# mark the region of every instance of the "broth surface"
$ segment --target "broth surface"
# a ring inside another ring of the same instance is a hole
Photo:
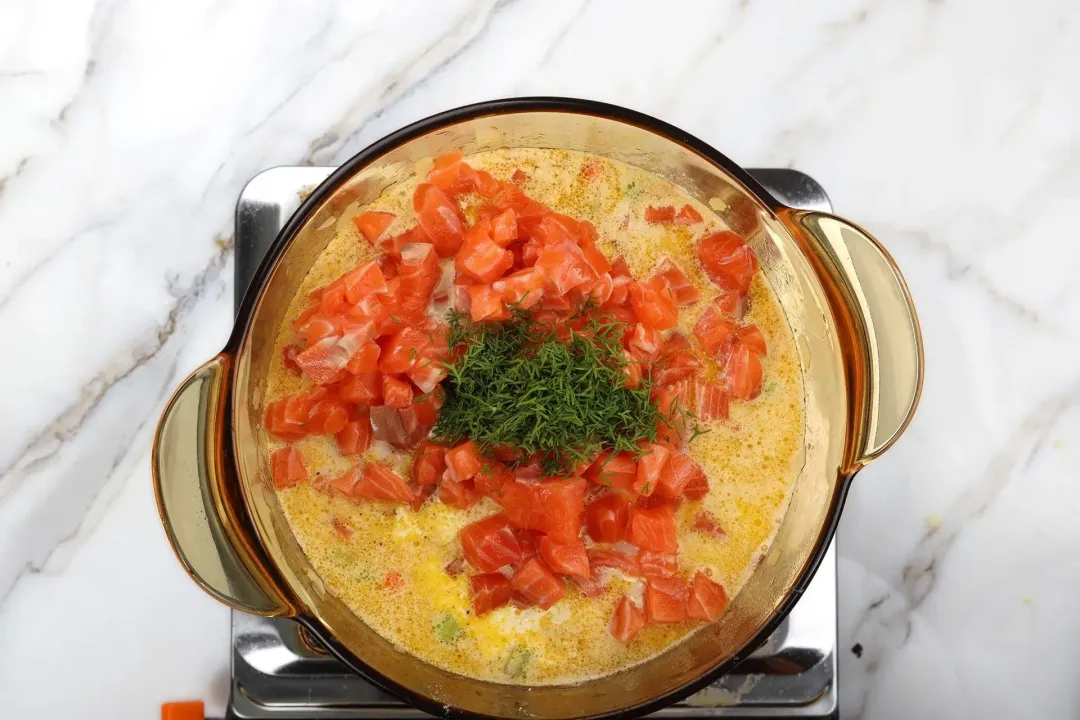
[[[462,526],[500,511],[498,505],[486,498],[466,511],[430,500],[417,513],[404,506],[354,502],[315,490],[310,482],[277,492],[289,525],[326,587],[371,627],[405,651],[447,670],[488,681],[537,685],[577,682],[614,672],[654,657],[701,626],[700,621],[648,626],[625,647],[607,629],[617,600],[626,593],[640,600],[644,582],[604,568],[607,588],[602,596],[588,599],[568,583],[565,598],[548,610],[505,606],[478,618],[471,613],[468,572],[452,579],[443,568],[462,553],[456,534]],[[705,470],[712,490],[702,502],[684,502],[677,512],[680,572],[687,576],[703,568],[734,597],[770,544],[801,466],[803,442],[803,386],[794,339],[778,303],[760,271],[754,275],[746,321],[758,325],[768,344],[762,395],[748,402],[731,401],[729,419],[701,424],[708,432],[693,439],[683,450]],[[504,181],[519,167],[529,175],[522,187],[530,196],[560,212],[595,224],[600,247],[610,259],[622,254],[636,279],[644,279],[665,256],[675,260],[702,294],[700,303],[681,309],[678,330],[690,337],[696,320],[718,293],[697,260],[696,239],[726,227],[710,208],[689,198],[668,182],[630,166],[583,153],[518,148],[471,155],[466,162]],[[390,211],[398,216],[386,235],[399,233],[415,224],[411,201],[416,178],[391,188],[365,208],[350,206],[337,224],[338,232],[302,283],[277,340],[266,396],[272,398],[309,389],[310,382],[285,368],[280,351],[295,340],[290,323],[305,306],[307,294],[377,254],[355,230],[350,218],[363,209]],[[295,444],[312,476],[336,476],[357,461],[339,456],[331,437],[308,437]],[[688,226],[648,223],[644,218],[646,205],[694,206],[705,222]],[[716,517],[727,534],[722,540],[689,530],[695,515],[703,508]],[[387,460],[407,478],[411,458],[377,442],[363,457]],[[347,540],[334,528],[335,521],[353,530]],[[268,436],[270,451],[284,444]]]

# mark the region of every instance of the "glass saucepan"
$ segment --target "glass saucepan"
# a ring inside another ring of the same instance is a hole
[[[847,489],[856,472],[891,446],[910,421],[921,393],[923,357],[919,325],[906,284],[890,255],[862,229],[830,214],[791,209],[778,202],[741,168],[699,139],[659,120],[616,106],[565,98],[526,98],[486,102],[442,113],[395,132],[352,157],[313,191],[282,229],[253,279],[225,349],[186,379],[165,408],[152,451],[155,489],[162,522],[180,561],[194,580],[216,599],[242,612],[295,619],[355,672],[418,707],[435,715],[549,718],[575,718],[641,714],[679,700],[716,679],[760,645],[791,610],[812,577],[834,533]],[[335,233],[335,221],[348,204],[368,202],[442,153],[459,148],[467,154],[500,148],[550,148],[583,151],[631,164],[662,176],[714,209],[755,251],[795,336],[804,379],[806,424],[802,468],[773,545],[729,607],[726,615],[645,664],[581,684],[529,687],[484,682],[450,673],[406,654],[372,630],[326,589],[289,528],[271,485],[263,422],[266,379],[277,333],[300,282]]]

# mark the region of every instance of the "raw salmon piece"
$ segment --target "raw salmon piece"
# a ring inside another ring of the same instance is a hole
[[[623,351],[625,363],[623,370],[626,377],[626,386],[630,389],[636,389],[640,384],[643,377],[643,372],[642,363],[635,357],[625,350]]]
[[[356,352],[348,362],[345,370],[351,374],[368,373],[372,373],[378,371],[378,361],[381,350],[380,346],[374,341],[370,341],[363,344]]]
[[[329,487],[332,491],[352,499],[355,490],[362,477],[362,470],[360,466],[353,466],[338,476],[329,481]]]
[[[636,357],[651,361],[659,351],[663,340],[661,332],[638,322],[634,327],[629,343],[629,348]]]
[[[645,452],[637,461],[637,473],[634,485],[634,490],[643,495],[649,495],[656,490],[659,481],[667,465],[671,452],[669,448],[656,443],[645,443],[642,447]]]
[[[595,280],[598,276],[585,260],[580,247],[569,241],[563,241],[555,244],[547,245],[542,249],[534,266],[542,271],[547,279],[547,286],[557,295],[563,295],[586,282]]]
[[[662,475],[659,481],[657,492],[668,498],[676,498],[681,496],[684,490],[697,475],[704,475],[703,471],[697,463],[682,453],[673,450],[667,469]]]
[[[580,244],[583,258],[597,277],[609,274],[612,266],[606,257],[596,244],[596,230],[589,222],[583,222],[579,228]]]
[[[608,493],[586,506],[586,527],[589,535],[595,542],[614,543],[622,541],[625,537],[629,504],[625,498],[615,493]]]
[[[539,529],[555,539],[565,542],[571,542],[579,537],[581,531],[584,511],[584,499],[588,484],[581,478],[574,477],[563,479],[547,479],[535,485],[535,491],[542,518]]]
[[[458,259],[465,270],[471,277],[482,283],[490,283],[500,278],[513,264],[513,254],[509,251],[502,248],[491,239],[485,238],[474,244],[466,244],[459,253]]]
[[[354,217],[353,222],[357,229],[368,242],[372,244],[381,236],[394,221],[396,217],[394,213],[375,211],[366,211]]]
[[[740,328],[734,335],[734,341],[745,345],[754,353],[759,356],[763,357],[767,355],[767,345],[764,337],[756,325],[751,324]]]
[[[440,280],[441,272],[438,256],[433,245],[426,243],[411,243],[404,245],[401,251],[401,259],[398,265],[398,273],[401,280],[401,289],[404,294],[424,298],[425,304]]]
[[[557,541],[544,535],[539,541],[539,554],[548,568],[559,574],[582,578],[591,578],[591,572],[585,546],[582,540],[578,539],[568,542]]]
[[[763,369],[758,355],[745,344],[740,342],[735,344],[727,357],[724,369],[724,388],[730,396],[744,401],[755,398],[760,394],[763,376]]]
[[[528,309],[533,307],[541,301],[544,295],[545,276],[541,270],[531,267],[516,272],[492,283],[492,288],[506,304],[516,304],[523,309]]]
[[[644,599],[645,618],[650,623],[663,623],[678,622],[688,619],[687,608],[688,593],[685,581],[679,576],[664,578],[657,577],[647,580]]]
[[[344,402],[335,397],[325,397],[314,403],[309,414],[306,429],[310,435],[335,434],[343,429],[347,423],[349,418],[348,410]]]
[[[623,596],[617,604],[609,628],[612,635],[622,644],[627,644],[646,626],[646,618],[644,612],[627,597]]]
[[[349,422],[336,434],[336,441],[339,452],[343,455],[353,455],[362,453],[369,448],[371,440],[371,429],[370,422],[367,418]]]
[[[527,601],[538,606],[543,609],[549,608],[562,598],[565,590],[564,583],[557,577],[538,559],[534,557],[529,559],[516,571],[511,579],[511,585],[513,589],[522,594]]]
[[[485,460],[481,454],[476,443],[472,441],[468,441],[446,451],[445,457],[446,463],[451,472],[454,479],[461,481],[472,479],[481,469]]]
[[[472,603],[475,614],[479,616],[487,613],[492,610],[507,604],[510,600],[513,590],[509,579],[498,573],[487,573],[471,576],[470,581]]]
[[[707,236],[700,241],[698,247],[699,258],[707,274],[713,282],[723,289],[743,293],[748,291],[752,278],[758,267],[756,257],[752,251],[739,236],[729,231],[722,231]]]
[[[287,446],[272,453],[270,459],[272,480],[275,488],[282,489],[292,487],[307,480],[307,472],[301,456],[293,446]]]
[[[396,502],[411,504],[414,498],[414,493],[404,480],[395,473],[387,466],[379,462],[369,462],[363,469],[361,477],[350,496],[356,499]]]
[[[413,397],[413,392],[409,383],[398,379],[390,375],[384,375],[382,380],[383,384],[382,392],[384,405],[391,407],[400,409],[409,407],[412,403]]]
[[[498,495],[494,499],[503,507],[510,522],[516,527],[523,530],[537,530],[542,526],[543,518],[542,509],[536,492],[535,483],[527,483],[515,481],[503,484]]]
[[[702,222],[703,219],[699,212],[687,203],[680,210],[674,219],[674,223],[678,225],[687,225]]]
[[[330,336],[320,340],[296,355],[296,362],[303,374],[319,385],[326,385],[340,380],[349,359],[346,350],[339,345],[339,336]]]
[[[428,174],[426,180],[450,197],[470,192],[475,189],[477,180],[476,171],[462,160],[463,155],[459,150],[446,154],[436,159],[433,169]]]
[[[445,455],[446,451],[445,447],[425,440],[421,442],[415,454],[412,469],[412,480],[419,485],[433,485],[439,482],[446,468]]]
[[[635,506],[630,508],[627,532],[627,541],[643,550],[668,553],[678,553],[677,531],[672,506],[662,505],[657,507],[643,508]]]
[[[676,553],[659,553],[648,551],[642,551],[639,557],[642,573],[646,579],[674,577],[678,572],[678,563]]]
[[[494,572],[504,566],[514,564],[520,559],[522,551],[506,515],[498,514],[470,524],[461,529],[459,536],[465,557],[472,566],[484,572]]]
[[[637,478],[637,464],[630,452],[622,452],[615,454],[603,452],[583,474],[585,478],[591,482],[611,488],[616,492],[629,499],[636,498],[638,493],[633,488]]]
[[[417,363],[421,352],[428,348],[430,344],[429,337],[421,331],[413,327],[404,327],[396,332],[384,346],[379,362],[379,370],[384,373],[397,374],[402,374],[406,372]]]
[[[376,294],[386,294],[388,290],[387,280],[377,262],[372,261],[344,275],[342,281],[345,292],[345,296],[349,303],[354,305],[364,298]]]
[[[605,590],[605,586],[596,574],[595,573],[586,578],[577,577],[572,580],[578,586],[584,596],[589,597],[597,597],[603,594]]]
[[[501,247],[505,248],[512,242],[518,239],[518,231],[516,217],[516,213],[513,208],[509,208],[504,211],[492,219],[491,223],[492,227],[491,237],[493,241]]]
[[[695,376],[702,369],[702,363],[695,355],[686,339],[680,333],[673,333],[669,339],[663,344],[652,368],[652,377],[655,385],[659,387],[670,385]]]
[[[360,373],[345,380],[340,387],[339,394],[342,399],[361,405],[374,405],[378,403],[381,397],[381,390],[382,386],[381,379],[378,373]]]
[[[696,382],[694,408],[699,419],[705,421],[728,418],[729,402],[727,391],[715,383],[707,381]]]
[[[736,324],[725,316],[724,312],[714,303],[705,310],[694,327],[694,336],[708,354],[715,354],[723,345],[737,330]]]
[[[497,497],[501,490],[502,486],[515,480],[515,473],[501,462],[486,457],[480,469],[472,479],[478,492],[483,494]]]
[[[701,296],[700,292],[691,283],[681,268],[670,259],[665,259],[654,273],[666,278],[678,305],[685,306],[698,302]]]
[[[489,284],[468,285],[469,308],[470,316],[474,322],[489,321],[501,321],[509,318],[511,314],[500,296]]]
[[[438,487],[439,500],[444,504],[461,509],[467,509],[475,505],[479,497],[472,485],[471,481],[458,481],[444,475]]]
[[[719,618],[724,612],[728,604],[728,598],[722,586],[705,576],[702,572],[698,571],[692,579],[687,606],[688,617],[711,622]]]
[[[445,193],[433,185],[425,183],[418,186],[414,193],[414,207],[419,225],[430,240],[439,256],[444,258],[451,257],[458,251],[465,237],[464,221],[457,205],[449,199]]]
[[[644,283],[634,283],[629,286],[629,295],[631,307],[635,315],[641,323],[659,330],[666,330],[672,328],[676,325],[678,317],[678,309],[675,297],[664,278],[657,276]]]
[[[672,206],[655,207],[650,205],[645,209],[645,217],[646,221],[654,223],[662,223],[671,222],[676,217],[676,209]]]
[[[587,551],[591,567],[596,568],[607,567],[617,569],[630,576],[640,576],[641,569],[637,555],[632,555],[608,548],[593,547]]]
[[[312,345],[327,337],[341,335],[341,319],[337,317],[331,317],[316,313],[309,316],[307,320],[295,330],[297,336],[306,341],[308,346]]]
[[[416,363],[406,371],[406,374],[423,393],[431,393],[443,379],[447,378],[448,372],[444,360],[433,348],[428,348],[420,352]]]

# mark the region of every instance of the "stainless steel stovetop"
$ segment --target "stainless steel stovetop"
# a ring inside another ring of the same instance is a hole
[[[836,718],[838,701],[836,644],[837,640],[836,559],[834,547],[828,551],[812,583],[789,616],[762,648],[715,684],[683,702],[654,713],[653,717],[698,718]],[[366,682],[323,651],[291,621],[258,617],[232,612],[232,681],[227,717],[248,719],[309,720],[360,718],[423,718],[428,716]],[[277,167],[258,174],[242,191],[236,210],[235,297],[238,304],[267,248],[307,191],[315,187],[335,169],[330,167]],[[781,201],[792,207],[829,211],[832,207],[822,187],[801,172],[783,169],[763,169],[749,171]]]

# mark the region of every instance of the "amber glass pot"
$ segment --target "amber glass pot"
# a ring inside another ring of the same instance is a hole
[[[701,140],[659,120],[615,106],[563,98],[528,98],[488,102],[449,111],[402,129],[358,153],[314,190],[282,229],[250,285],[226,348],[186,379],[169,402],[158,427],[153,454],[155,491],[164,527],[181,563],[194,580],[216,599],[242,612],[296,619],[352,670],[422,709],[437,715],[549,718],[573,718],[642,714],[679,700],[717,678],[756,648],[788,613],[812,577],[834,533],[848,485],[856,472],[891,446],[910,421],[920,395],[923,373],[920,327],[905,282],[890,255],[861,228],[829,214],[791,209],[781,204],[742,169]],[[406,654],[372,630],[326,589],[289,528],[271,485],[263,424],[267,375],[276,335],[301,280],[334,235],[336,220],[348,203],[369,203],[387,188],[411,177],[428,159],[455,148],[470,153],[509,147],[567,149],[597,154],[654,172],[710,206],[753,247],[796,338],[803,377],[806,422],[801,470],[773,546],[722,617],[644,665],[574,685],[528,687],[484,682],[452,674]]]

